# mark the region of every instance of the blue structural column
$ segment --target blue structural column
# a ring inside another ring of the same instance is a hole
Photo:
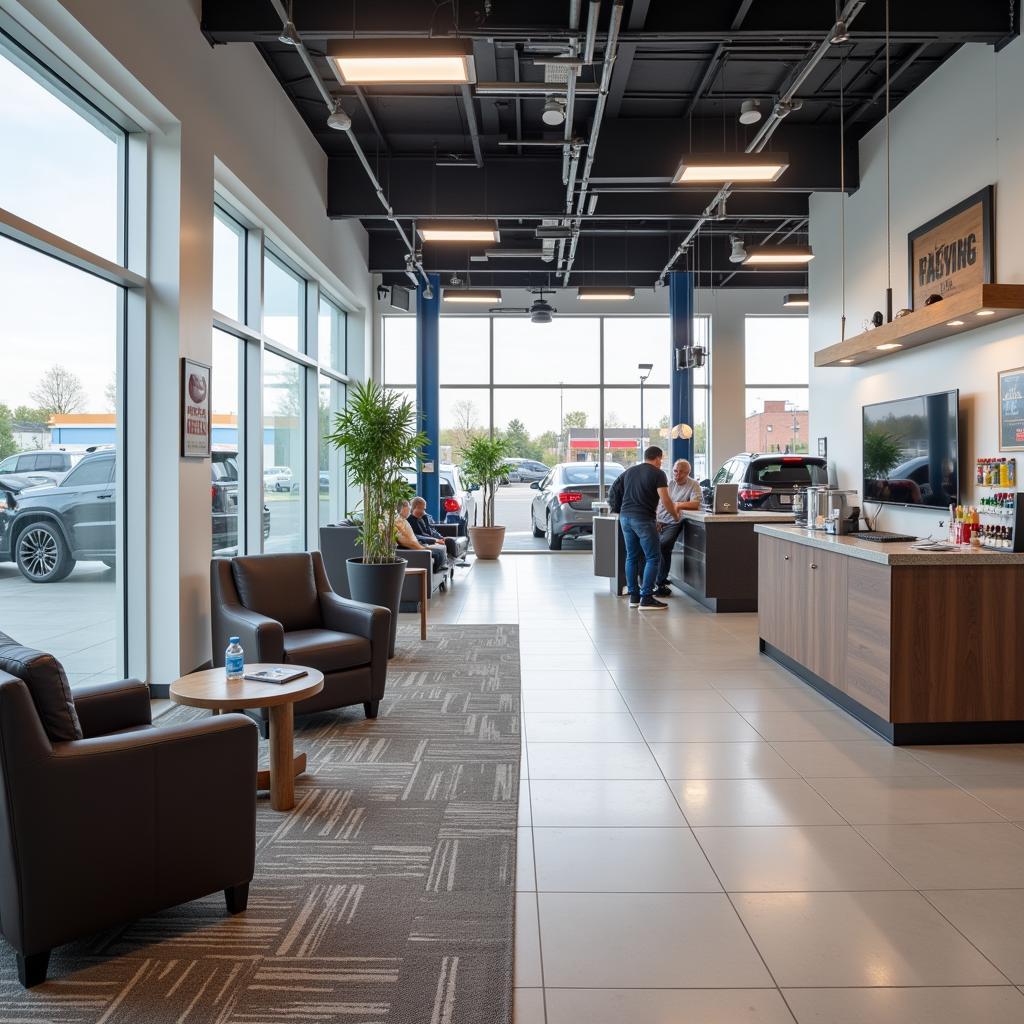
[[[687,424],[693,427],[693,369],[679,370],[678,349],[693,347],[693,320],[694,300],[693,277],[692,273],[672,271],[669,275],[669,298],[672,351],[670,401],[672,425]],[[693,462],[693,440],[672,439],[671,461],[683,458]]]
[[[433,298],[425,299],[423,286],[417,292],[416,316],[417,320],[416,347],[417,408],[419,427],[428,436],[417,478],[418,493],[425,499],[428,511],[441,523],[445,520],[440,508],[439,463],[440,459],[439,432],[439,322],[441,291],[439,275],[430,273],[429,277]],[[432,464],[432,472],[424,472],[423,463]]]

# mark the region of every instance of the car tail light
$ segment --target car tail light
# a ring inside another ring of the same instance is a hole
[[[217,491],[216,487],[212,485],[211,488],[211,498],[215,503],[217,495]]]
[[[745,501],[755,500],[764,497],[772,492],[772,488],[767,486],[759,485],[742,485],[738,491],[738,499]]]
[[[583,500],[582,492],[564,491],[558,494],[558,500],[560,504],[575,503]]]
[[[792,456],[788,457],[783,457],[782,462],[786,464],[803,464],[803,457],[797,456],[795,457]]]
[[[454,498],[450,497],[443,500],[443,508],[446,513],[458,513],[461,509],[460,502]]]

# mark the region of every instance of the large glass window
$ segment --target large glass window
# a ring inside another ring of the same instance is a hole
[[[599,382],[600,322],[598,318],[564,317],[546,325],[539,325],[524,317],[496,317],[494,321],[494,382],[499,385],[546,384],[594,384]]]
[[[305,433],[304,370],[300,365],[273,353],[265,352],[263,369],[263,487],[269,512],[269,532],[263,548],[268,552],[299,551],[305,549],[305,504],[304,495],[305,469]]]
[[[213,229],[213,310],[242,323],[245,318],[246,259],[245,254],[246,232],[244,227],[219,207],[215,207]]]
[[[347,316],[337,305],[321,295],[319,299],[318,318],[318,358],[320,365],[343,374],[347,372]]]
[[[746,379],[746,447],[748,451],[806,453],[809,449],[808,426],[809,332],[808,318],[788,316],[762,317],[746,317],[745,332]]]
[[[218,329],[214,329],[212,340],[211,406],[212,424],[211,482],[212,546],[214,555],[231,556],[244,551],[244,464],[241,454],[242,429],[241,398],[243,391],[243,341]]]
[[[346,488],[344,453],[327,444],[326,435],[333,431],[334,416],[344,408],[346,401],[346,385],[322,373],[319,379],[319,450],[318,481],[319,521],[321,525],[337,522],[346,515]]]
[[[440,394],[440,429],[441,461],[445,463],[453,461],[461,462],[460,452],[474,436],[482,436],[490,434],[490,391],[485,388],[442,388]]]
[[[273,252],[266,251],[264,261],[264,294],[263,327],[264,333],[275,342],[296,351],[300,350],[305,330],[305,308],[306,284],[304,279],[285,265]]]
[[[393,388],[415,389],[417,379],[416,352],[416,321],[414,317],[385,316],[382,323],[382,339],[384,383]],[[443,324],[446,318],[442,318]]]
[[[125,134],[91,110],[86,104],[44,83],[41,75],[29,74],[0,50],[0,206],[108,260],[120,263],[122,178],[120,174]]]
[[[117,678],[124,670],[124,644],[119,607],[123,565],[122,494],[114,475],[121,401],[116,358],[123,305],[123,289],[12,241],[0,237],[0,366],[0,458],[22,451],[50,452],[44,460],[36,457],[27,477],[0,491],[0,549],[14,560],[0,562],[0,619],[4,630],[23,644],[52,652],[63,664],[73,686],[92,680]]]
[[[490,382],[490,319],[486,317],[442,317],[440,323],[439,345],[440,361],[440,382],[442,386],[459,385],[487,386]]]

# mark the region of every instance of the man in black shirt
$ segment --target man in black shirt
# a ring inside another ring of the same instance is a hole
[[[466,565],[465,561],[455,562],[459,557],[458,545],[454,538],[444,536],[436,528],[434,522],[426,510],[426,502],[422,497],[416,496],[411,500],[411,511],[408,522],[421,544],[430,545],[440,542],[445,545],[449,559],[457,564]]]
[[[669,493],[667,475],[661,470],[663,451],[658,446],[651,446],[644,451],[644,462],[629,468],[615,480],[609,492],[609,501],[612,511],[617,512],[626,547],[625,576],[630,595],[629,606],[644,611],[666,609],[667,605],[653,596],[660,563],[660,544],[656,521],[657,506],[662,502],[674,520],[678,520],[679,515]],[[638,582],[640,554],[645,560],[642,581]]]

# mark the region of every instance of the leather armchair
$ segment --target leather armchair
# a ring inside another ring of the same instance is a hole
[[[357,527],[341,524],[322,526],[320,530],[321,555],[331,585],[336,592],[345,597],[350,597],[346,563],[348,558],[362,557],[362,548]],[[454,568],[449,567],[433,572],[433,561],[429,551],[401,549],[397,553],[408,562],[409,568],[427,568],[429,582],[428,597],[432,598],[436,591],[445,589],[454,577]],[[419,612],[420,580],[411,576],[404,579],[399,608],[401,612]],[[462,538],[464,542],[468,545],[468,539]],[[450,528],[457,531],[457,525]]]
[[[323,691],[294,705],[296,716],[362,703],[367,718],[375,718],[385,690],[391,613],[388,609],[353,601],[332,591],[319,551],[212,560],[211,567],[211,600],[213,665],[224,666],[224,653],[230,636],[239,636],[247,662],[289,663],[318,669],[324,676]],[[265,708],[250,712],[266,738],[269,732],[269,717]]]
[[[0,669],[0,928],[17,955],[18,977],[26,988],[45,981],[51,948],[92,933],[223,889],[229,912],[244,911],[255,858],[255,775],[257,764],[257,733],[249,719],[234,713],[161,728],[151,725],[149,688],[135,680],[85,687],[65,693],[75,708],[70,720],[81,738],[53,741],[44,725],[37,694],[20,678]]]

